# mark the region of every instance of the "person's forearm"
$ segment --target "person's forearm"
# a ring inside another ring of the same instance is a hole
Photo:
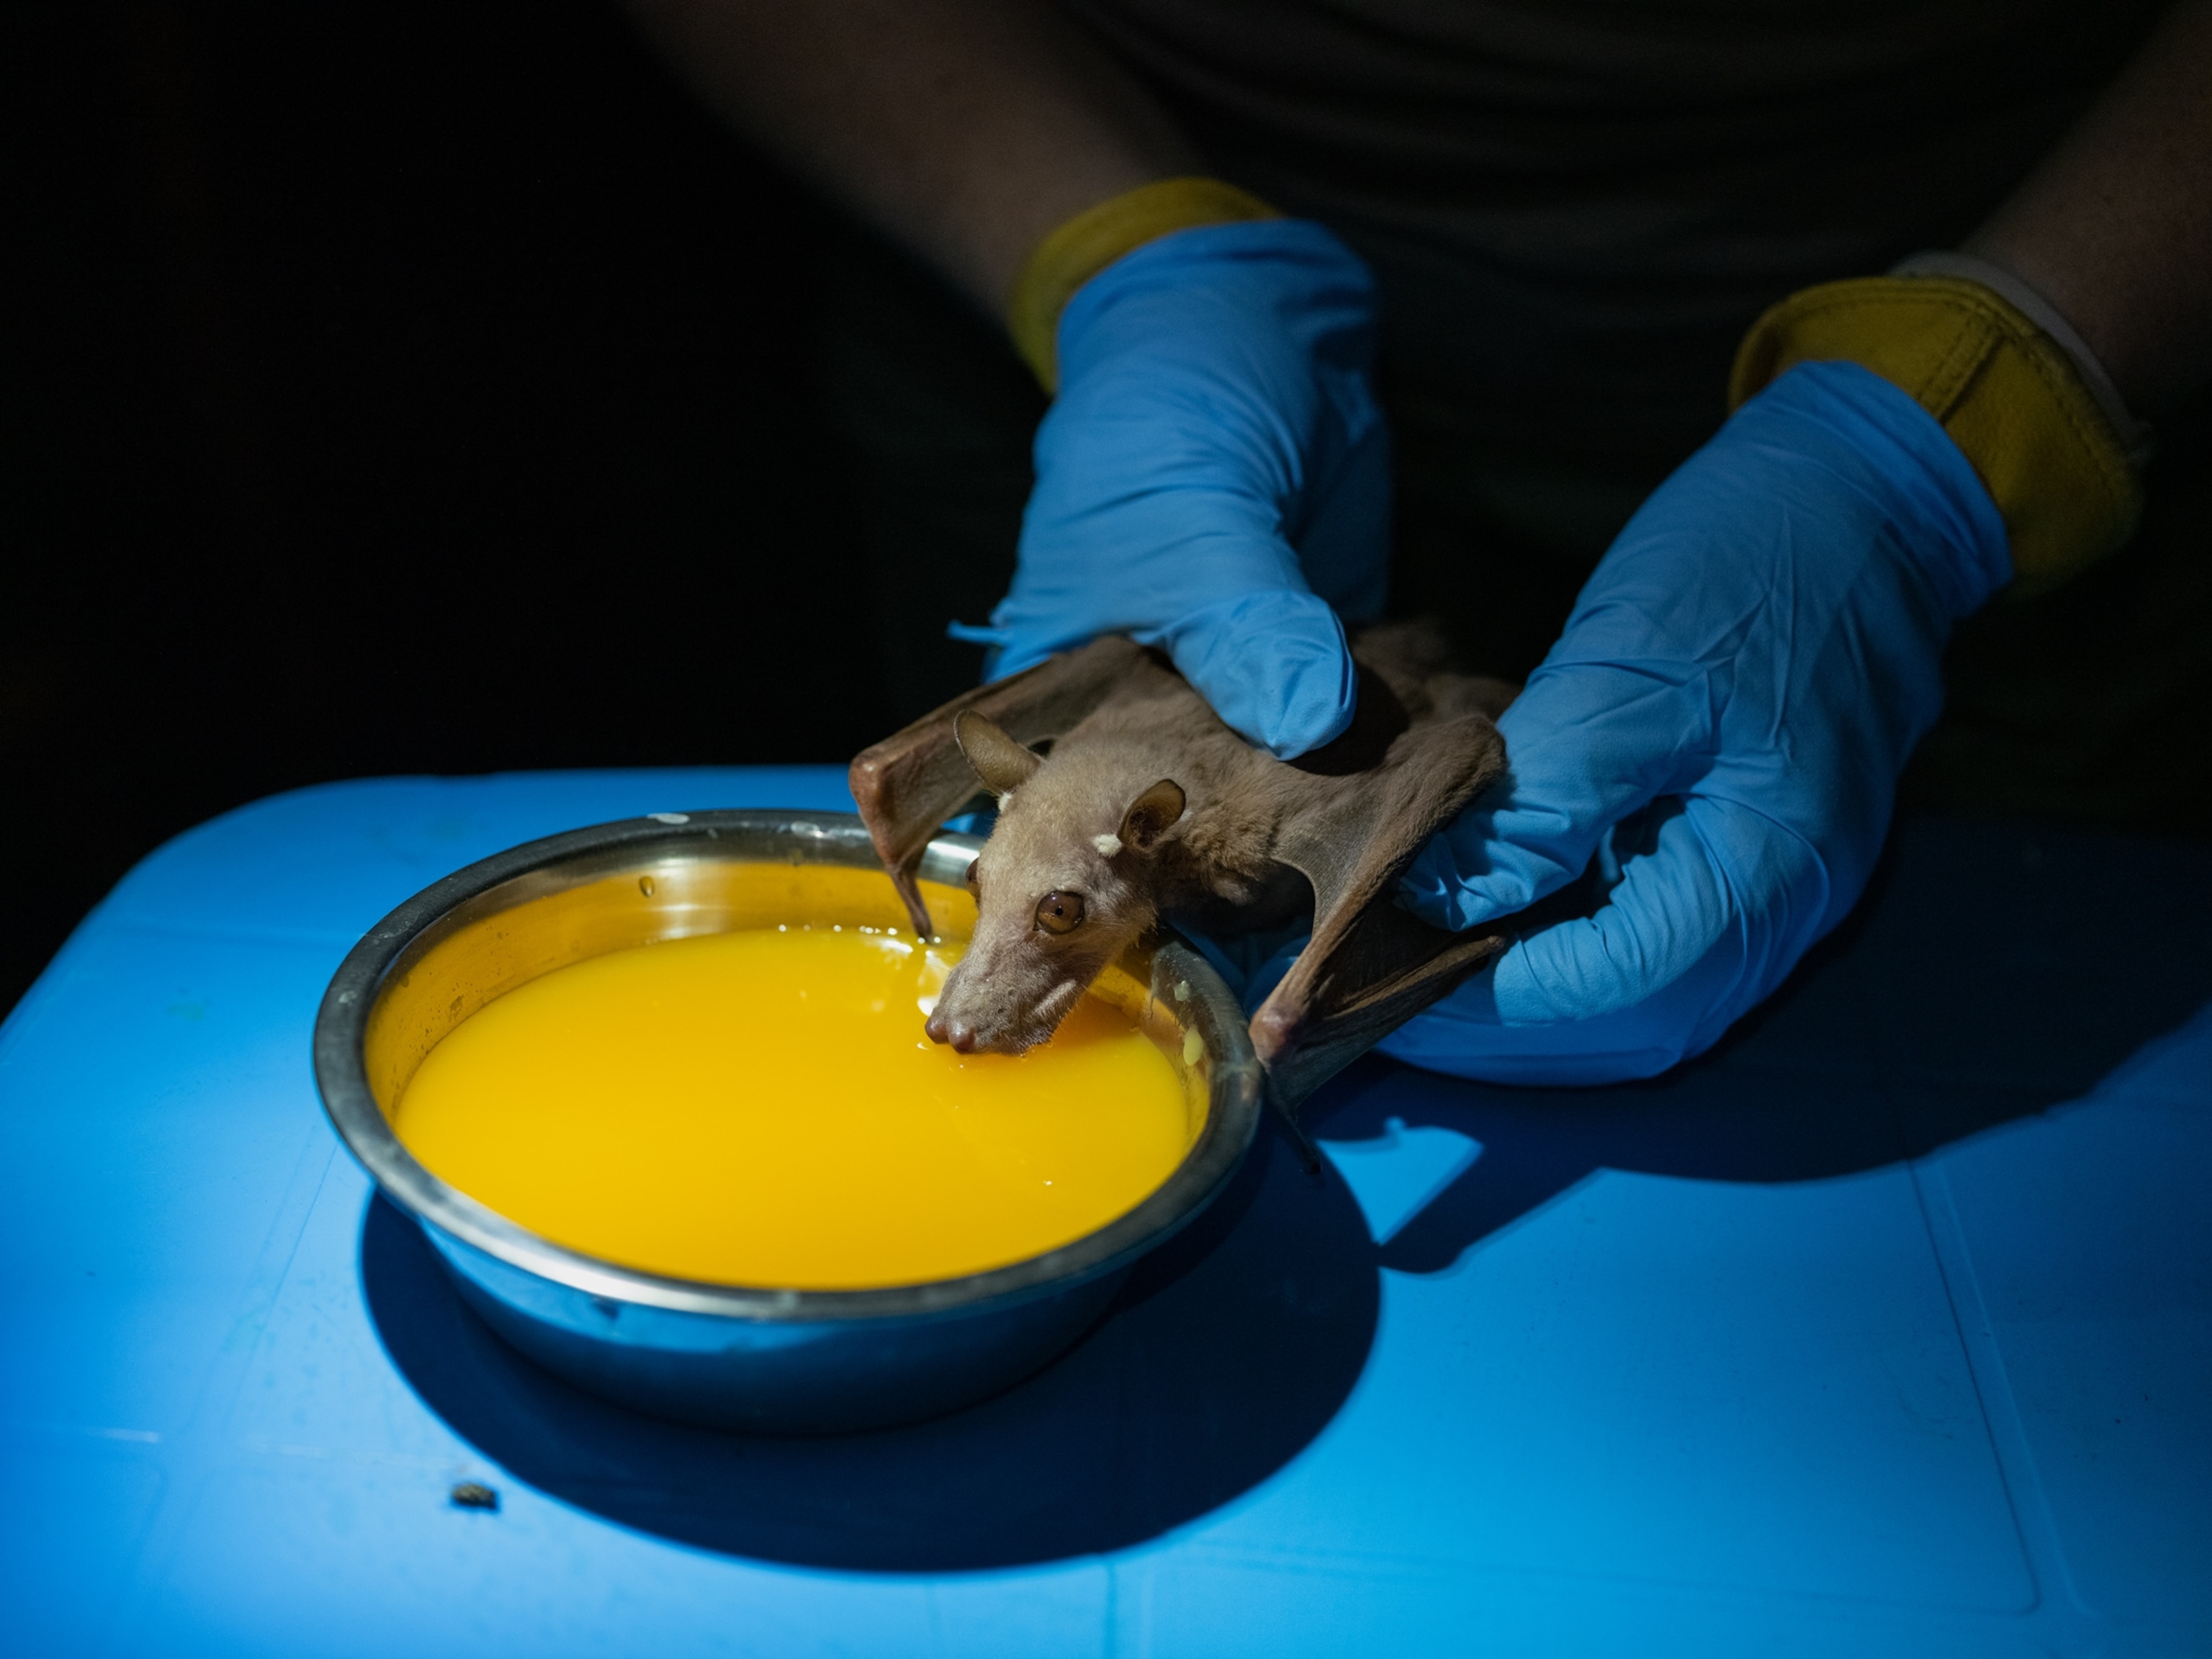
[[[2102,98],[2014,195],[1964,246],[2018,275],[2048,299],[2084,337],[2136,413],[2153,416],[2212,379],[2212,0],[2182,0]]]
[[[1104,199],[1158,179],[1201,170],[1169,119],[1122,72],[1040,0],[630,0],[649,33],[725,114],[751,136],[923,256],[995,314],[1031,249],[1055,226]]]

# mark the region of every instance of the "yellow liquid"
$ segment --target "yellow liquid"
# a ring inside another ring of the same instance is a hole
[[[794,1289],[876,1287],[958,1276],[1024,1259],[1077,1239],[1130,1210],[1166,1180],[1192,1144],[1200,1110],[1171,1063],[1119,1008],[1087,995],[1050,1042],[1019,1057],[960,1054],[927,1041],[921,1027],[956,953],[871,927],[758,928],[617,951],[559,969],[495,999],[436,1043],[406,1087],[393,1119],[397,1134],[422,1164],[453,1186],[542,1236],[604,1259],[684,1279]]]

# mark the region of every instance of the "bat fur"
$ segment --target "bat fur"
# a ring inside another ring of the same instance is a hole
[[[926,1024],[930,1037],[959,1049],[1017,1053],[1048,1039],[1099,972],[1163,918],[1218,933],[1279,924],[1312,910],[1313,941],[1252,1019],[1252,1035],[1277,1103],[1289,1116],[1314,1087],[1411,1015],[1447,993],[1504,945],[1502,933],[1450,934],[1420,922],[1390,902],[1393,883],[1427,836],[1503,769],[1504,748],[1492,722],[1516,688],[1450,671],[1440,635],[1419,623],[1367,629],[1352,644],[1361,678],[1355,727],[1319,754],[1285,764],[1245,742],[1157,654],[1110,638],[962,698],[864,753],[853,765],[854,788],[878,849],[924,932],[928,927],[910,872],[923,845],[979,781],[999,799],[998,822],[969,874],[978,901],[977,929]]]

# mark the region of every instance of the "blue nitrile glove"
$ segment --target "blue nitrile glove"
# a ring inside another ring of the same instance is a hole
[[[1793,368],[1747,404],[1641,507],[1591,576],[1559,642],[1499,723],[1508,743],[1508,776],[1426,847],[1402,880],[1400,902],[1427,920],[1459,929],[1516,911],[1595,866],[1607,898],[1594,915],[1530,933],[1486,973],[1389,1038],[1385,1051],[1429,1068],[1497,1081],[1595,1083],[1650,1075],[1705,1048],[1767,994],[1858,897],[1884,840],[1899,771],[1941,707],[1940,656],[1952,627],[2011,577],[2004,523],[1973,469],[1935,419],[1903,391],[1854,363],[1815,362]]]
[[[954,630],[998,647],[990,671],[1010,674],[1103,633],[1124,632],[1163,648],[1230,726],[1282,758],[1303,754],[1340,733],[1352,717],[1355,676],[1339,614],[1360,621],[1380,613],[1387,576],[1389,488],[1386,429],[1370,385],[1376,297],[1368,269],[1334,234],[1310,222],[1278,219],[1202,227],[1170,234],[1125,255],[1080,287],[1057,328],[1060,393],[1035,439],[1036,483],[1027,507],[1012,590],[994,611],[991,628]]]

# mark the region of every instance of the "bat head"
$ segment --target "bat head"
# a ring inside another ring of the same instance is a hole
[[[979,915],[969,949],[945,982],[925,1028],[931,1039],[965,1053],[982,1050],[1017,1054],[1049,1038],[1094,979],[1158,917],[1156,851],[1186,812],[1185,791],[1171,779],[1150,777],[1134,784],[1127,764],[1055,765],[973,711],[963,711],[955,721],[955,738],[982,783],[1000,799],[998,824],[969,872]]]

